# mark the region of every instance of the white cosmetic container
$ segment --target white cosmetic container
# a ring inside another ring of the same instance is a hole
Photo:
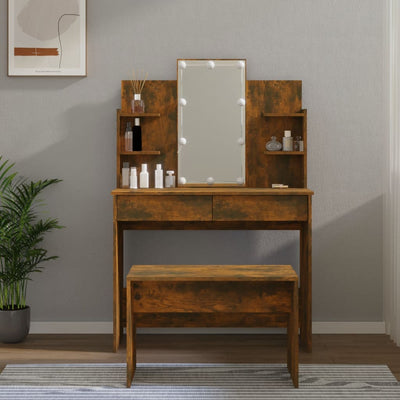
[[[149,175],[147,169],[147,164],[143,164],[141,165],[140,180],[140,188],[149,188]]]
[[[129,186],[129,173],[130,171],[129,164],[128,162],[124,162],[123,164],[121,180],[121,186],[124,188],[128,188]]]
[[[163,172],[161,163],[156,165],[155,176],[155,188],[163,188]]]
[[[137,189],[138,187],[137,171],[136,167],[132,167],[131,169],[130,176],[130,188],[133,189]]]
[[[293,138],[291,135],[291,131],[289,130],[285,130],[284,132],[284,136],[282,141],[283,147],[282,151],[293,151]]]

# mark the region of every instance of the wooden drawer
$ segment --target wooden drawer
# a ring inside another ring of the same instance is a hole
[[[173,195],[169,196],[144,196],[117,196],[117,219],[121,221],[212,221],[212,197],[210,196]]]
[[[307,221],[307,212],[308,196],[288,196],[284,195],[264,196],[218,196],[214,196],[213,209],[213,220],[218,221]]]

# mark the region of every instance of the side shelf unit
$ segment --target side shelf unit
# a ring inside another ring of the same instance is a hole
[[[176,81],[147,81],[144,88],[142,95],[146,108],[145,113],[130,113],[130,101],[133,97],[132,88],[130,81],[121,81],[121,109],[117,109],[117,140],[116,144],[117,152],[117,166],[116,170],[117,188],[121,188],[121,175],[123,163],[128,162],[131,167],[138,167],[138,174],[142,163],[148,164],[150,187],[154,187],[154,171],[158,163],[162,164],[164,171],[168,170],[172,170],[176,171],[177,166],[176,155],[176,97]],[[128,121],[130,121],[133,127],[135,118],[140,118],[140,122],[142,130],[142,151],[125,151],[125,132]]]
[[[154,119],[160,118],[160,113],[135,113],[123,112],[118,109],[117,112],[117,188],[121,188],[121,174],[123,163],[128,162],[130,167],[137,166],[140,173],[140,164],[145,163],[150,164],[149,167],[153,166],[154,159],[161,155],[161,151],[151,148],[158,145],[153,143],[152,126],[155,123]],[[140,118],[140,122],[142,127],[142,151],[125,151],[125,132],[128,121],[130,121],[133,127],[135,118]]]
[[[292,188],[307,188],[307,110],[302,109],[302,81],[248,81],[246,105],[246,114],[247,174],[247,187],[262,187],[271,188],[272,184],[285,184]],[[281,144],[285,130],[291,130],[293,138],[301,135],[304,145],[304,151],[294,151],[290,152],[276,151],[272,152],[266,151],[266,144],[274,135]]]
[[[272,152],[266,151],[264,145],[264,154],[267,158],[266,165],[269,166],[268,171],[269,179],[272,183],[280,183],[287,184],[291,187],[303,188],[307,188],[307,124],[307,110],[304,109],[297,113],[263,113],[265,124],[266,133],[265,142],[270,140],[271,136],[276,136],[278,141],[282,143],[284,130],[291,130],[293,139],[297,136],[301,136],[304,144],[304,151],[296,151],[286,152],[282,151]]]

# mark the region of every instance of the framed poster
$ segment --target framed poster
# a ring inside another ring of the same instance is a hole
[[[8,0],[8,76],[86,76],[86,0]]]

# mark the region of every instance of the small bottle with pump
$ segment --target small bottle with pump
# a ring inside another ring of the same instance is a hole
[[[161,163],[156,165],[155,176],[155,188],[163,188],[163,172]]]
[[[149,188],[149,174],[147,168],[147,164],[143,164],[141,165],[140,180],[140,188]]]
[[[168,188],[175,187],[175,180],[174,171],[170,170],[168,170],[167,172],[166,170],[167,176],[165,178],[165,187]]]
[[[135,123],[133,129],[132,143],[132,147],[133,151],[142,151],[142,135],[140,123],[140,118],[135,118]]]
[[[138,187],[137,171],[136,167],[132,167],[131,169],[130,176],[130,189],[137,189]]]
[[[293,151],[293,138],[291,135],[291,131],[289,130],[285,130],[284,132],[284,136],[282,141],[283,143],[283,151]]]
[[[129,173],[130,171],[129,164],[128,162],[124,162],[123,165],[121,179],[121,186],[124,188],[128,188],[129,186]]]
[[[125,132],[124,140],[125,148],[124,150],[127,151],[132,151],[133,149],[133,145],[132,140],[133,136],[132,125],[128,120]]]

